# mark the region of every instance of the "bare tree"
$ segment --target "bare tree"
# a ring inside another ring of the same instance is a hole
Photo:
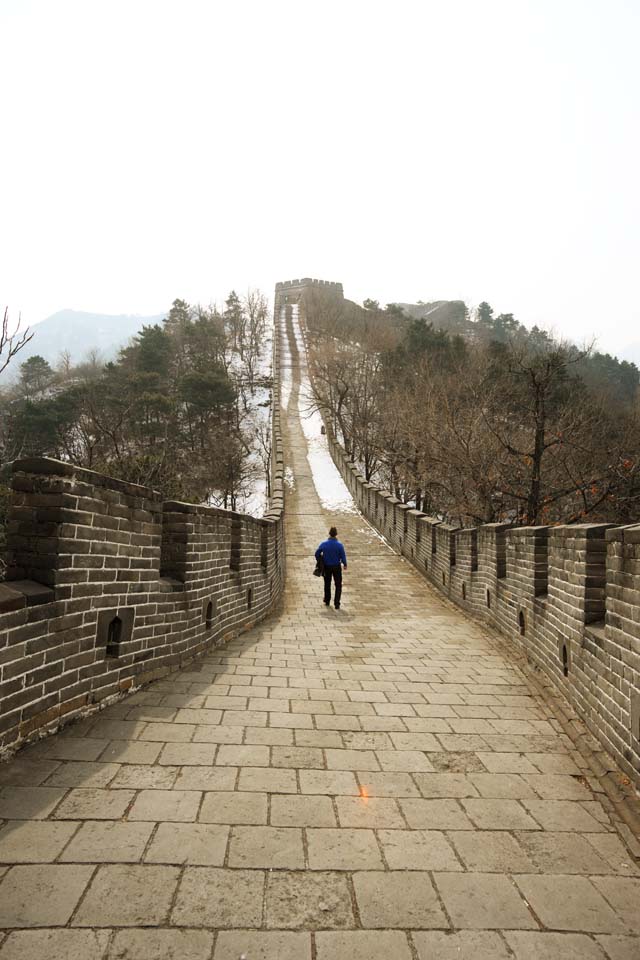
[[[12,359],[32,338],[33,334],[28,327],[21,331],[21,318],[19,315],[17,323],[13,329],[10,327],[8,306],[4,312],[1,331],[0,332],[0,374],[4,371]]]

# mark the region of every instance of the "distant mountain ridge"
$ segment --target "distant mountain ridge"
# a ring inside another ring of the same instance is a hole
[[[158,323],[164,318],[165,314],[150,316],[124,315],[111,315],[64,309],[32,326],[33,338],[16,357],[7,369],[4,376],[12,380],[18,375],[20,364],[32,356],[41,355],[55,368],[63,351],[68,351],[74,364],[84,360],[90,351],[96,350],[104,362],[113,359],[121,348],[146,325]]]

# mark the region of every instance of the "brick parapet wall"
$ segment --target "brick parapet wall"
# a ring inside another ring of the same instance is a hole
[[[154,491],[50,459],[19,460],[12,467],[12,501],[7,522],[8,580],[0,586],[0,752],[17,747],[25,740],[95,708],[97,704],[171,672],[241,630],[248,628],[272,610],[283,592],[285,568],[284,515],[284,463],[280,421],[279,378],[280,325],[276,314],[273,372],[271,494],[268,510],[262,519],[203,506],[163,501]]]
[[[406,557],[433,586],[468,613],[493,626],[512,641],[567,699],[608,753],[635,782],[640,785],[640,525],[612,528],[605,524],[512,528],[507,524],[489,524],[471,529],[457,529],[402,504],[387,492],[368,482],[332,435],[327,422],[330,449],[335,462],[362,513],[399,553]]]

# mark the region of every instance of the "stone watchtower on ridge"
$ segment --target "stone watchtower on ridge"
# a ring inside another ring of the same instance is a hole
[[[317,291],[325,295],[334,296],[340,300],[344,299],[343,288],[341,283],[308,278],[303,278],[276,283],[276,309],[288,304],[299,304],[307,294]]]

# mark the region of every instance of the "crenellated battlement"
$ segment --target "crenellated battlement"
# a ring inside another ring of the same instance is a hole
[[[275,607],[283,591],[285,570],[283,456],[280,416],[279,338],[277,317],[273,371],[271,500],[267,514],[261,519],[218,509],[177,502],[164,502],[156,492],[53,459],[33,459],[14,462],[11,475],[12,499],[7,522],[8,565],[7,580],[0,584],[0,749],[14,747],[35,734],[56,728],[63,722],[176,669],[235,634],[252,626]]]
[[[308,278],[289,280],[276,283],[276,291],[294,287],[303,287],[316,286],[328,288],[332,288],[337,292],[343,293],[343,287],[342,283]]]
[[[640,524],[621,527],[599,524],[514,528],[506,524],[488,524],[475,528],[456,528],[399,502],[389,493],[366,480],[326,425],[332,457],[362,513],[396,550],[410,562],[439,592],[466,611],[506,635],[568,700],[602,746],[635,781],[640,784],[640,535]]]

